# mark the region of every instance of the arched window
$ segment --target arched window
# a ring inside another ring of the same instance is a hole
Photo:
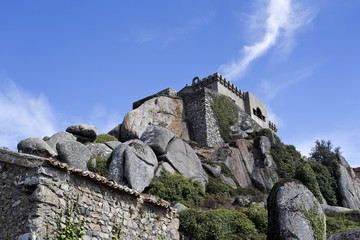
[[[253,109],[253,111],[254,115],[255,115],[259,118],[265,122],[266,122],[265,116],[262,115],[262,112],[260,108],[256,108],[258,109]]]

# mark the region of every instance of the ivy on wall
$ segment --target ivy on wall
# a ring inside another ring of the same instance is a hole
[[[212,93],[210,93],[210,95],[212,99],[211,107],[214,113],[214,115],[215,119],[220,131],[220,134],[224,141],[229,141],[231,140],[230,135],[231,132],[230,127],[235,124],[238,120],[238,108],[234,102],[229,98],[225,96],[221,95],[217,95]]]

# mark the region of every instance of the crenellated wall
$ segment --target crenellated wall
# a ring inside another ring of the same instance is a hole
[[[213,90],[219,93],[229,97],[234,100],[237,106],[248,114],[255,121],[263,128],[269,128],[276,132],[277,128],[275,124],[269,121],[267,113],[266,105],[253,95],[249,92],[244,92],[229,81],[224,77],[218,73],[216,73],[199,80],[198,76],[194,78],[191,86],[187,86],[180,91],[181,94],[185,93],[189,94],[201,91],[205,88]]]
[[[175,210],[166,201],[153,197],[141,195],[133,189],[120,185],[113,181],[91,172],[71,168],[65,164],[53,159],[47,159],[19,153],[4,149],[0,149],[0,239],[16,239],[20,240],[35,239],[44,239],[53,237],[56,231],[58,215],[65,207],[68,199],[74,202],[78,201],[81,214],[86,217],[85,226],[85,239],[111,239],[113,228],[117,226],[122,228],[122,239],[179,239],[178,229],[179,225]]]

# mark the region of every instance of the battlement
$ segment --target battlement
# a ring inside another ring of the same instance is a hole
[[[215,82],[217,82],[224,86],[226,88],[240,98],[244,100],[245,100],[245,96],[244,92],[224,77],[217,72],[213,74],[200,80],[199,77],[194,77],[194,78],[192,82],[192,86],[194,90],[194,91],[198,91],[204,88],[204,87],[208,87],[211,84]]]
[[[216,73],[202,79],[198,77],[194,77],[192,81],[192,85],[184,87],[180,92],[182,94],[190,94],[197,93],[202,91],[206,88],[214,91],[224,95],[230,98],[235,102],[238,107],[244,111],[258,124],[263,128],[269,128],[275,132],[278,130],[277,126],[268,119],[266,105],[253,95],[249,92],[245,92],[240,89],[220,74],[216,72]]]

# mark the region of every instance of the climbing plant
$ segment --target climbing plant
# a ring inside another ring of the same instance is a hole
[[[65,208],[58,214],[56,236],[52,239],[57,240],[76,240],[83,239],[85,231],[86,216],[80,214],[79,199],[79,194],[76,200],[72,202],[69,195]],[[86,214],[87,209],[84,213]]]
[[[212,93],[210,95],[212,99],[211,107],[214,113],[215,119],[220,131],[220,134],[224,141],[228,141],[231,140],[230,135],[231,132],[230,127],[235,124],[238,120],[238,108],[234,102],[229,98],[225,96],[221,95],[217,95]]]

